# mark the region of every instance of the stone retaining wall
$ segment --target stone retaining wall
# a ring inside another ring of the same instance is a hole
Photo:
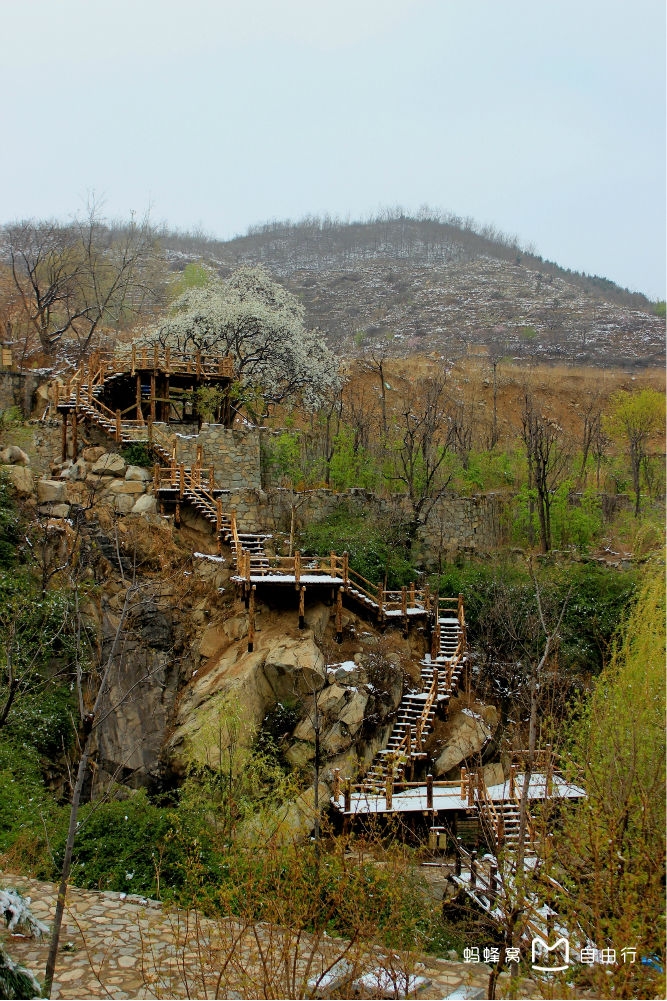
[[[232,490],[224,506],[236,509],[240,530],[254,532],[289,532],[293,508],[297,529],[329,518],[344,505],[352,515],[369,515],[371,524],[378,519],[408,522],[411,513],[408,498],[401,496],[382,498],[359,488],[339,493],[323,488],[300,492],[279,488],[268,490]],[[498,493],[465,498],[450,496],[444,497],[435,505],[426,522],[418,531],[416,545],[419,552],[415,553],[426,568],[431,569],[462,552],[479,553],[489,552],[506,541],[504,513],[506,498]]]

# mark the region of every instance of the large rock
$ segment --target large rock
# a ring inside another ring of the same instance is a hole
[[[125,475],[127,466],[122,456],[116,453],[103,453],[94,463],[92,467],[91,472],[96,475],[120,477]]]
[[[26,466],[18,465],[6,465],[1,468],[13,486],[19,496],[24,497],[30,496],[34,491],[34,480],[33,475],[30,470]]]
[[[15,445],[11,445],[0,452],[0,463],[8,465],[29,465],[30,461],[29,456],[19,447]]]
[[[128,514],[132,511],[135,501],[134,497],[132,495],[124,494],[116,494],[114,497],[114,510],[120,514]]]
[[[134,465],[128,465],[125,475],[125,479],[129,481],[135,481],[146,482],[152,479],[151,473],[145,468]]]
[[[491,734],[489,727],[480,716],[466,709],[456,715],[447,726],[446,745],[434,762],[432,773],[437,777],[444,775],[467,759],[479,753]]]
[[[155,497],[151,495],[143,495],[138,497],[132,508],[132,514],[151,514],[156,512],[157,507]]]
[[[37,485],[37,493],[38,501],[43,504],[48,503],[67,503],[66,483],[53,480],[38,480]]]
[[[325,663],[321,652],[314,643],[312,636],[305,635],[296,639],[286,638],[279,642],[269,651],[264,664],[264,675],[275,695],[276,700],[292,697],[296,694],[306,694],[316,691],[324,686],[326,679]]]
[[[105,449],[100,446],[91,446],[83,449],[82,455],[85,461],[93,463],[97,461],[102,456],[107,454]]]
[[[54,503],[52,504],[43,505],[38,508],[39,513],[47,515],[54,518],[64,519],[69,517],[70,511],[70,506],[65,503]]]
[[[351,697],[345,706],[339,714],[339,721],[345,725],[351,733],[355,734],[363,722],[366,705],[368,701],[368,697],[366,693],[362,691],[356,691],[349,690],[348,695],[351,691]]]
[[[135,495],[143,494],[145,490],[145,486],[143,482],[139,481],[128,481],[124,479],[113,478],[105,488],[115,494],[122,494]]]

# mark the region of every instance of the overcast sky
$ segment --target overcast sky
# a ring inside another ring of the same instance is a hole
[[[423,203],[492,224],[563,266],[603,276],[659,299],[665,297],[665,0],[427,0],[0,0],[3,155],[0,159],[0,222],[23,217],[69,217],[83,210],[91,190],[114,218],[151,209],[152,220],[183,229],[199,228],[223,238],[244,232],[252,223],[316,213],[359,218],[394,204],[416,212]]]

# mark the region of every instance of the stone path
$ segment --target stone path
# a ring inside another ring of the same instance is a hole
[[[279,930],[261,925],[243,929],[233,921],[213,922],[191,913],[163,908],[159,902],[112,892],[89,891],[70,888],[52,997],[56,999],[193,998],[230,998],[285,997],[289,964],[280,959],[295,945]],[[465,987],[475,992],[457,996],[485,997],[489,970],[485,965],[472,965],[425,957],[413,972],[431,979],[431,985],[419,991],[419,999],[442,999]],[[0,886],[13,887],[32,899],[31,908],[37,918],[50,924],[55,909],[56,885],[0,872]],[[3,929],[1,938],[10,956],[42,979],[49,942],[11,936]],[[321,947],[332,956],[344,943],[330,939]],[[309,950],[306,936],[300,940],[299,948]],[[368,955],[357,957],[367,967]],[[264,994],[268,977],[273,986]],[[270,961],[262,967],[259,955]],[[323,961],[319,951],[314,966]]]

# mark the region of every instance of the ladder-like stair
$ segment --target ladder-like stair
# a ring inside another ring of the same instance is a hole
[[[411,762],[425,757],[425,752],[417,747],[416,736],[418,723],[422,716],[434,679],[434,670],[438,671],[437,695],[426,717],[422,719],[421,735],[422,745],[433,728],[437,708],[445,708],[458,689],[463,671],[463,662],[460,649],[461,627],[457,617],[440,617],[440,647],[435,662],[428,655],[420,663],[422,686],[421,692],[410,692],[404,696],[399,707],[386,747],[377,752],[363,781],[364,788],[371,794],[384,790],[388,774],[389,762],[392,762],[394,779],[400,779]],[[407,754],[406,737],[409,726],[411,730],[411,740],[410,755]]]

